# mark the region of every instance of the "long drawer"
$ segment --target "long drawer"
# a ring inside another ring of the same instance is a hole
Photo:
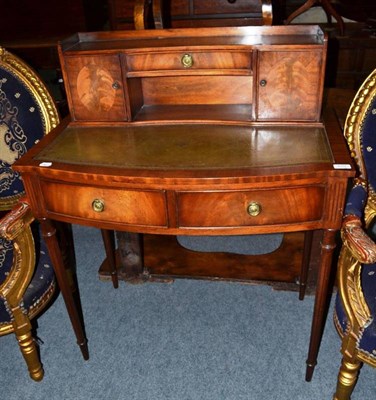
[[[320,220],[322,216],[325,194],[325,188],[321,186],[309,186],[305,187],[261,190],[239,191],[188,192],[179,192],[178,197],[178,221],[179,227],[227,227],[287,224]]]
[[[57,183],[53,182],[42,182],[42,188],[46,205],[46,209],[51,213],[86,219],[110,222],[115,222],[132,225],[155,226],[167,226],[167,214],[166,197],[164,191],[147,191],[116,189],[99,187],[88,187]]]
[[[129,71],[146,71],[191,69],[251,69],[252,51],[242,52],[220,51],[206,51],[202,52],[194,51],[177,51],[175,52],[162,52],[138,54],[131,54],[127,55],[127,66]]]

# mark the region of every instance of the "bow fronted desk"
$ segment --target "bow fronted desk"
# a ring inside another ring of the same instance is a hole
[[[340,128],[329,121],[326,128],[321,119],[321,110],[327,39],[317,26],[283,27],[214,28],[127,32],[110,32],[78,34],[60,43],[59,50],[71,115],[14,165],[22,174],[27,194],[36,218],[40,220],[65,301],[82,351],[87,358],[85,331],[73,296],[52,221],[86,225],[106,230],[163,235],[253,235],[257,234],[323,231],[306,379],[310,380],[316,363],[324,322],[335,237],[340,227],[348,178],[354,175]],[[306,273],[307,259],[302,265],[302,275]]]

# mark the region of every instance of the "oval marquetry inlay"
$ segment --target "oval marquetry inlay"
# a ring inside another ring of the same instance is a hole
[[[116,92],[113,87],[114,80],[109,71],[94,64],[88,64],[81,69],[77,77],[77,88],[78,96],[83,105],[91,112],[98,112],[109,111],[112,107],[115,101]]]

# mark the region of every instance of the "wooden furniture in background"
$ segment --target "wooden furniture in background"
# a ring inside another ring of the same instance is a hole
[[[59,49],[71,114],[69,119],[17,163],[16,167],[22,174],[33,211],[42,224],[57,272],[63,270],[59,248],[50,220],[62,221],[127,232],[133,241],[132,249],[139,259],[129,266],[142,270],[141,234],[182,235],[225,235],[322,231],[321,253],[306,377],[310,381],[315,367],[324,324],[330,285],[331,262],[336,233],[340,226],[347,181],[353,173],[340,129],[326,130],[320,118],[322,101],[327,39],[318,26],[214,28],[112,32],[78,34],[62,42]],[[58,274],[79,343],[85,343],[85,333],[63,274]],[[306,244],[312,236],[308,232]],[[303,275],[307,263],[303,263]]]
[[[193,0],[157,0],[157,3],[162,4],[165,21],[165,27],[179,28],[186,27],[222,26],[257,25],[271,25],[271,0],[213,0],[209,1]],[[110,27],[114,30],[134,29],[134,7],[137,3],[141,3],[137,0],[108,0],[109,8]],[[152,9],[152,1],[147,0],[142,3],[149,3]]]
[[[58,41],[78,31],[102,30],[108,21],[107,8],[107,0],[66,0],[62,1],[54,0],[36,0],[32,1],[26,0],[0,0],[0,45],[20,57],[39,73],[56,101],[61,114],[66,115],[67,111],[65,94],[61,78],[60,67],[57,50]]]
[[[373,70],[375,66],[376,54],[376,39],[371,30],[363,23],[346,23],[346,36],[340,36],[334,31],[328,30],[329,36],[327,78],[327,86],[332,87],[357,90],[365,79]]]
[[[35,0],[31,2],[27,0],[0,0],[0,45],[15,53],[35,69],[55,68],[59,66],[57,51],[57,41],[78,31],[101,30],[107,21],[106,0],[92,0],[88,2],[84,0],[51,0],[47,2],[43,0]]]
[[[322,7],[327,15],[330,22],[332,16],[335,18],[339,26],[339,31],[341,36],[345,35],[344,34],[344,22],[342,18],[337,11],[332,5],[330,0],[308,0],[292,13],[288,16],[285,22],[286,24],[290,24],[294,19],[308,10],[312,7],[318,5]]]

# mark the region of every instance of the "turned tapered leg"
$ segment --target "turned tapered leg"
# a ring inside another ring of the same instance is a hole
[[[116,265],[115,246],[115,237],[114,232],[115,231],[102,229],[101,231],[104,244],[105,248],[106,256],[107,260],[110,270],[111,277],[113,285],[114,288],[118,288],[118,277]]]
[[[321,246],[321,257],[318,275],[312,324],[310,341],[306,372],[306,381],[311,381],[315,367],[317,363],[317,358],[322,336],[329,304],[329,286],[331,279],[331,274],[332,258],[333,252],[336,246],[336,230],[325,230],[323,236]]]
[[[362,363],[358,361],[349,361],[344,357],[342,361],[338,377],[336,392],[332,400],[351,400],[351,395],[356,383]]]
[[[36,381],[40,381],[43,379],[44,373],[39,357],[37,346],[31,332],[32,328],[29,318],[24,314],[20,308],[15,309],[17,310],[12,310],[13,314],[14,321],[13,322],[14,330],[19,346],[28,368],[29,372],[31,378]]]
[[[135,283],[143,282],[149,278],[144,268],[143,255],[143,238],[142,234],[118,231],[116,234],[118,242],[120,265],[118,272],[119,275],[123,280]]]
[[[41,220],[42,235],[46,243],[60,289],[77,339],[78,344],[82,353],[84,359],[88,361],[89,355],[82,314],[81,304],[75,278],[74,271],[66,265],[65,267],[63,256],[56,237],[56,230],[49,220]]]

